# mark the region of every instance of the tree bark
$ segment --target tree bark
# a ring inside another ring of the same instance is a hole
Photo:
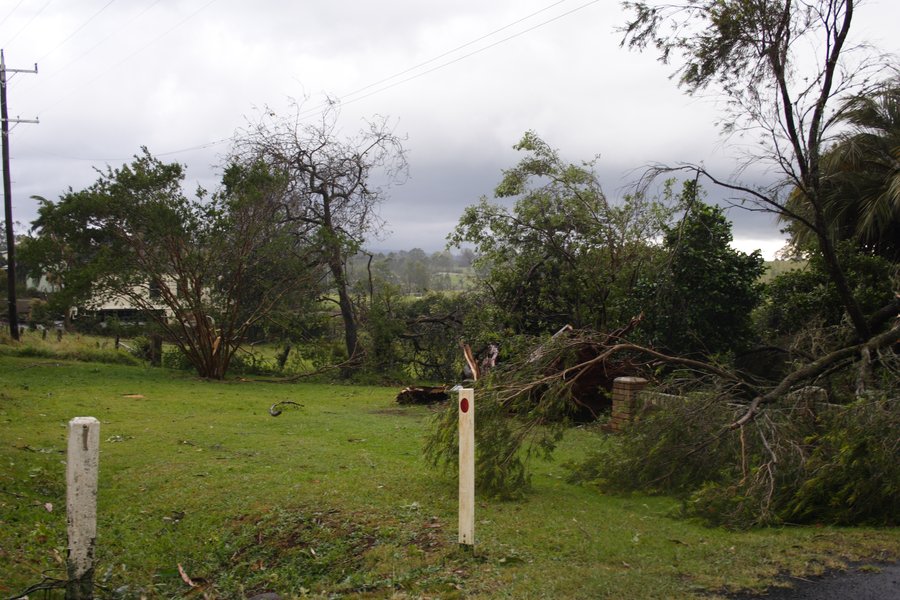
[[[862,311],[848,284],[845,274],[839,263],[834,245],[830,239],[823,212],[816,205],[815,212],[815,218],[820,249],[829,275],[837,290],[845,309],[849,315],[859,341],[865,341],[871,337],[870,328]]]
[[[349,360],[351,364],[357,356],[358,350],[358,326],[354,307],[347,288],[346,274],[344,266],[338,251],[335,250],[329,260],[329,267],[335,282],[338,295],[338,301],[343,322],[345,343]]]

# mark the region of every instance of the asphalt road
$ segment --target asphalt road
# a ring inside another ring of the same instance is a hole
[[[792,578],[785,578],[785,583],[790,584],[790,588],[777,587],[769,589],[766,593],[753,595],[740,594],[731,597],[736,600],[900,600],[900,564],[849,567],[847,570],[829,572],[821,576],[806,579]]]

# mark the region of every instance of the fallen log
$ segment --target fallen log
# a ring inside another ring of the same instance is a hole
[[[416,404],[428,405],[449,400],[449,395],[447,386],[439,386],[435,387],[423,386],[408,386],[402,390],[397,394],[396,401],[401,405]]]

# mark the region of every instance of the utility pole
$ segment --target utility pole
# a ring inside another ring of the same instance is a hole
[[[17,305],[16,299],[15,244],[13,226],[11,184],[9,157],[9,122],[7,104],[7,72],[16,73],[37,73],[37,62],[33,70],[7,69],[5,63],[5,56],[0,48],[0,115],[2,131],[2,154],[5,218],[5,227],[7,247],[7,272],[10,334],[14,340],[19,340]],[[30,120],[24,120],[16,118],[11,121],[17,123],[37,123],[38,119]]]

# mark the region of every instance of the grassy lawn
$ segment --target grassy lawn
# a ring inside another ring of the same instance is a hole
[[[895,559],[900,551],[898,530],[799,527],[736,532],[708,528],[672,516],[679,504],[670,498],[605,496],[592,489],[565,484],[564,464],[597,444],[600,432],[571,430],[553,461],[535,464],[534,492],[522,503],[478,499],[475,555],[460,550],[456,543],[456,481],[426,466],[420,449],[431,411],[422,407],[400,407],[392,401],[397,390],[387,388],[235,381],[211,384],[180,372],[139,367],[0,355],[0,597],[6,598],[47,576],[64,579],[65,535],[64,447],[66,422],[74,416],[96,416],[101,422],[101,445],[97,569],[98,597],[170,598],[192,591],[177,573],[179,564],[209,598],[238,598],[273,590],[285,597],[429,598],[710,598],[727,590],[760,589],[780,573],[811,574],[850,560]],[[266,409],[280,399],[299,402],[274,419]]]

